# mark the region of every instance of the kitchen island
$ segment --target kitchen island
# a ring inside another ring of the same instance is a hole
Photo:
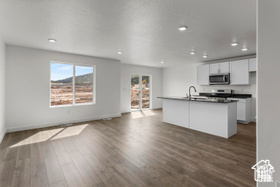
[[[227,138],[232,136],[237,133],[237,102],[233,101],[225,100],[201,99],[193,99],[189,100],[188,98],[180,97],[157,97],[163,100],[163,120],[164,122],[199,131],[222,137]]]

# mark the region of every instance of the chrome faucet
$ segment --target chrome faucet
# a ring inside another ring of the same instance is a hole
[[[193,88],[195,92],[197,92],[195,87],[194,86],[190,86],[189,89],[189,99],[191,99],[191,88]]]

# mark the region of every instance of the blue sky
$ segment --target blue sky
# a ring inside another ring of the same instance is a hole
[[[73,73],[73,65],[66,64],[52,63],[51,64],[51,80],[59,80],[67,78],[72,77]],[[75,66],[76,76],[82,75],[90,73],[93,73],[93,67],[79,66]]]

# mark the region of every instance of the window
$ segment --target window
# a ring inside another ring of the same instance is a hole
[[[95,79],[94,66],[85,66],[69,64],[57,63],[51,63],[51,83],[50,102],[51,106],[75,105],[82,104],[89,104],[89,103],[93,104],[95,100],[94,97],[94,81]]]

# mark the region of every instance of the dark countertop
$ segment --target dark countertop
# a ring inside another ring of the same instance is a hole
[[[233,97],[231,98],[246,98],[244,99],[249,98],[250,98],[253,96],[250,94],[233,94]]]
[[[247,99],[245,98],[250,98],[253,96],[250,94],[233,94],[227,98],[240,98]],[[212,93],[208,93],[202,92],[198,94],[201,96],[211,97],[212,95]]]
[[[232,101],[230,100],[218,100],[214,99],[200,98],[192,98],[190,101],[188,98],[184,97],[156,97],[162,99],[178,100],[186,101],[201,102],[217,103],[227,104],[225,103],[239,102],[235,100]]]

